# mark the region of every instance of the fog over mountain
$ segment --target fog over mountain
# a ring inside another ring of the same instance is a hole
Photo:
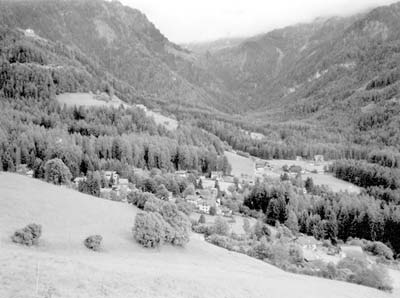
[[[168,1],[154,0],[121,0],[124,4],[143,11],[170,40],[177,43],[183,43],[205,41],[210,41],[222,38],[246,37],[302,22],[310,22],[317,17],[347,16],[368,10],[378,6],[394,3],[396,0],[357,0],[353,1],[341,0],[305,0],[301,1],[293,0],[262,0],[236,1],[222,0],[216,1],[210,0],[198,1],[172,0]]]

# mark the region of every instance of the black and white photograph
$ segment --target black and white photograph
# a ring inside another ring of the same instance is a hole
[[[0,0],[0,298],[400,298],[400,0],[16,0]]]

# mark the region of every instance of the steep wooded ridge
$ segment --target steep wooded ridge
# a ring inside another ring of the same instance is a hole
[[[229,105],[222,104],[229,95],[223,96],[222,91],[213,85],[214,80],[206,71],[195,66],[195,57],[188,51],[168,41],[150,21],[140,11],[124,6],[117,1],[108,2],[99,0],[58,0],[12,1],[1,1],[0,24],[8,26],[12,28],[31,29],[39,36],[54,42],[59,42],[80,50],[116,77],[126,82],[149,97],[156,98],[160,104],[166,103],[170,105],[182,103],[200,108],[211,107],[229,110]]]
[[[208,54],[206,58],[212,71],[223,80],[224,84],[245,102],[251,115],[255,109],[259,118],[278,120],[315,120],[329,127],[351,128],[351,133],[357,135],[350,141],[362,143],[373,137],[379,139],[382,133],[381,129],[389,130],[388,134],[395,135],[397,131],[392,129],[398,107],[399,51],[400,3],[389,6],[379,7],[367,13],[345,18],[317,19],[314,23],[292,26],[248,39],[239,45]],[[397,145],[398,138],[383,140],[384,145]],[[375,119],[371,119],[373,114],[377,115]],[[367,132],[373,131],[374,137]]]
[[[238,149],[266,158],[293,157],[297,155],[311,156],[320,153],[332,158],[351,157],[364,158],[370,147],[397,147],[400,142],[398,93],[400,73],[398,56],[400,52],[400,4],[377,8],[367,13],[344,18],[318,19],[311,23],[292,26],[246,39],[225,40],[198,45],[188,45],[193,52],[171,42],[139,11],[122,5],[117,1],[87,0],[0,0],[0,26],[27,42],[22,30],[32,29],[37,38],[28,42],[42,43],[41,48],[45,53],[51,44],[54,60],[44,64],[76,66],[91,77],[90,84],[78,84],[80,88],[63,88],[54,92],[94,91],[113,88],[118,96],[128,102],[145,104],[152,109],[158,107],[218,135]],[[249,138],[241,129],[262,133],[266,138],[260,141]]]

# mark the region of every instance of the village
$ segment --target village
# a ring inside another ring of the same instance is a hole
[[[238,210],[237,206],[233,207],[228,204],[223,204],[223,200],[232,197],[236,190],[241,189],[246,185],[253,186],[257,180],[261,181],[265,179],[282,179],[283,174],[290,178],[295,178],[302,175],[306,176],[310,174],[323,174],[328,164],[322,155],[315,156],[313,161],[305,160],[299,156],[293,161],[273,160],[264,160],[252,157],[245,158],[233,151],[226,154],[232,166],[232,173],[225,174],[221,171],[212,171],[208,176],[195,174],[196,180],[194,192],[182,197],[186,202],[191,205],[194,212],[215,216],[232,217]],[[126,202],[128,194],[138,190],[136,185],[115,171],[106,170],[101,172],[102,184],[99,195],[101,198],[115,201]],[[30,177],[34,177],[34,171],[24,164],[17,166],[17,172]],[[70,187],[80,191],[80,185],[87,181],[87,176],[81,176],[73,179]],[[193,177],[193,171],[178,170],[173,173],[176,177],[183,179],[188,179],[191,174]],[[168,194],[165,199],[175,202],[177,198],[173,196],[172,192],[168,191]],[[143,172],[140,168],[135,170]],[[305,187],[302,193],[306,193]],[[239,157],[240,162],[236,162]],[[246,162],[246,166],[242,165]]]

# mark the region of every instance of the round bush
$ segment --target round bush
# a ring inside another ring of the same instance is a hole
[[[133,229],[133,235],[137,242],[145,247],[152,248],[159,247],[163,243],[166,236],[167,223],[164,220],[161,215],[157,213],[150,212],[148,213],[138,213],[136,216],[135,223]]]
[[[38,244],[39,239],[42,233],[42,229],[41,225],[40,225],[33,223],[28,225],[22,229],[17,230],[12,237],[13,242],[25,245],[30,246]]]
[[[393,253],[391,249],[383,243],[378,241],[374,241],[376,242],[369,242],[363,246],[363,250],[370,252],[374,255],[381,256],[389,260],[393,260]]]
[[[84,240],[84,245],[89,249],[94,251],[98,251],[100,249],[101,245],[101,243],[103,239],[101,235],[92,235],[88,237]]]
[[[56,158],[50,160],[46,162],[45,167],[45,179],[46,181],[57,185],[66,184],[70,182],[72,176],[71,173],[69,169],[64,163],[61,159]]]

